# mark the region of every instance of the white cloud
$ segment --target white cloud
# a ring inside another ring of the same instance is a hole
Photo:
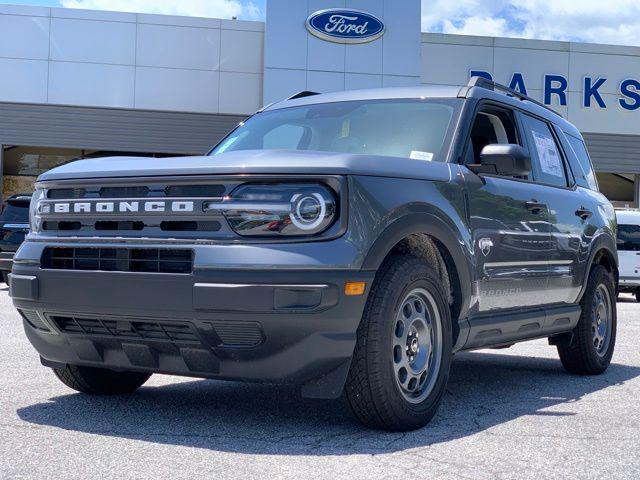
[[[634,45],[640,45],[640,3],[636,0],[610,0],[606,2],[599,0],[461,0],[454,2],[450,0],[422,0],[422,30],[459,34],[518,37],[557,40],[565,40]]]
[[[458,34],[531,38],[555,40],[565,40],[634,45],[640,45],[640,2],[636,0],[422,0],[422,30]],[[221,18],[237,17],[243,19],[262,20],[266,14],[256,4],[257,0],[60,0],[63,7],[167,14]]]
[[[507,21],[501,18],[481,16],[467,18],[462,25],[457,25],[448,19],[443,21],[443,33],[489,36],[504,36],[509,35],[510,31]]]
[[[261,19],[264,15],[253,2],[242,2],[238,0],[61,0],[62,7],[100,10],[104,10],[175,15],[217,18],[227,18],[236,17],[249,20]]]

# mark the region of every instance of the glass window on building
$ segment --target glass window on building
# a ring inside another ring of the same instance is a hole
[[[34,183],[39,175],[53,168],[84,157],[94,151],[34,147],[10,147],[5,147],[3,163],[3,197],[6,198],[15,194],[32,192]]]
[[[617,207],[633,207],[635,204],[634,192],[635,184],[633,175],[629,175],[605,173],[597,173],[596,175],[599,186],[599,190]]]
[[[2,195],[4,199],[15,194],[32,192],[37,177],[43,173],[54,168],[76,160],[101,157],[120,156],[167,157],[173,155],[154,153],[139,153],[91,150],[83,149],[69,149],[38,147],[5,146],[3,162]]]

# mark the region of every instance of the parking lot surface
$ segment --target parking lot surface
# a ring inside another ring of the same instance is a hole
[[[108,398],[90,397],[69,391],[39,361],[23,334],[19,315],[13,310],[5,288],[0,288],[0,479],[27,478],[207,478],[224,479],[253,478],[346,478],[350,479],[491,478],[640,478],[640,306],[629,297],[618,303],[618,338],[614,362],[606,374],[598,377],[576,377],[564,373],[554,349],[544,341],[534,341],[503,350],[488,350],[455,356],[449,388],[439,413],[427,428],[402,435],[363,429],[350,415],[341,401],[305,401],[291,388],[178,378],[156,375],[135,395]]]

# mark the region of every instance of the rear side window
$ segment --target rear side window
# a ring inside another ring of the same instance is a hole
[[[534,176],[534,180],[539,183],[563,187],[567,187],[567,178],[563,160],[554,136],[552,133],[548,124],[535,118],[523,114],[523,120],[527,139],[531,156]]]
[[[569,143],[578,162],[578,165],[573,166],[576,177],[582,177],[590,189],[598,191],[598,187],[596,179],[588,152],[584,143],[582,140],[564,132],[565,136]]]
[[[618,232],[617,247],[619,251],[640,251],[640,225],[628,225],[618,224]]]

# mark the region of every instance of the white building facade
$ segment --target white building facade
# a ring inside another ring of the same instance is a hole
[[[640,48],[576,43],[435,34],[420,32],[420,0],[268,0],[266,22],[197,18],[37,7],[0,5],[0,133],[4,197],[30,188],[38,173],[73,159],[107,155],[136,154],[160,156],[203,153],[241,120],[266,104],[303,90],[323,92],[352,89],[424,84],[435,85],[464,85],[473,74],[490,77],[551,106],[577,126],[587,139],[603,192],[619,204],[637,206],[640,183]],[[308,17],[325,9],[360,13],[379,20],[383,28],[376,38],[364,43],[340,43],[311,33],[306,24]]]

